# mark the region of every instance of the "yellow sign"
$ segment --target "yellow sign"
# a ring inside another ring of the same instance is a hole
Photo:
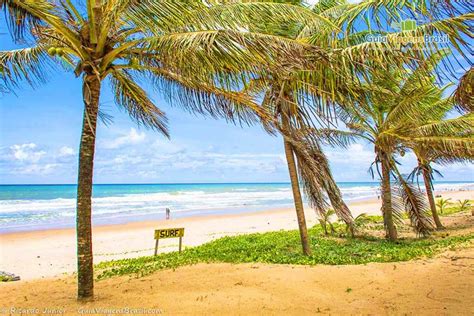
[[[184,228],[170,228],[166,229],[159,229],[155,230],[155,231],[154,239],[156,240],[155,244],[155,248],[154,255],[156,256],[158,252],[158,248],[159,242],[160,239],[173,238],[179,238],[179,252],[181,252],[182,248],[182,239],[184,235]]]
[[[155,230],[155,239],[175,238],[182,237],[184,236],[184,228],[171,228],[167,229],[159,229]]]

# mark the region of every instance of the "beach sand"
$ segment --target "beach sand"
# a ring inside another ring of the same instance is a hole
[[[335,315],[471,315],[474,310],[472,295],[474,288],[474,248],[468,247],[462,249],[446,251],[433,258],[407,262],[377,263],[335,266],[325,265],[308,266],[252,264],[202,264],[180,267],[174,270],[162,270],[142,278],[128,277],[117,277],[95,282],[95,302],[80,303],[76,301],[76,280],[71,276],[50,279],[14,282],[0,285],[0,314],[3,307],[6,314],[12,312],[11,308],[15,308],[16,313],[30,311],[40,314],[46,309],[68,315],[78,315],[92,312],[111,315],[127,309],[136,311],[141,309],[141,314],[156,312],[169,315],[312,315],[316,314]],[[474,232],[474,216],[457,214],[442,218],[449,228],[446,232],[453,234]]]
[[[180,227],[185,227],[184,247],[195,246],[224,236],[269,231],[297,229],[296,215],[293,209],[280,209],[268,211],[231,215],[207,216],[148,222],[137,222],[126,224],[93,227],[93,246],[95,263],[116,259],[153,255],[154,245],[153,233],[155,228]],[[6,271],[20,276],[22,280],[46,278],[74,272],[76,268],[76,258],[75,229],[62,229],[60,230],[49,230],[0,234],[0,271]],[[363,212],[370,214],[380,215],[380,202],[376,199],[349,204],[354,217]],[[450,198],[454,201],[466,199],[474,199],[474,191],[453,191],[439,193],[445,198]],[[160,241],[159,252],[177,251],[178,246],[178,239],[168,239]],[[307,207],[306,214],[308,227],[314,226],[318,222],[315,212]]]

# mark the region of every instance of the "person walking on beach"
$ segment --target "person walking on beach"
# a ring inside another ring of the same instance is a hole
[[[170,218],[170,209],[168,208],[166,208],[166,220],[169,220]]]

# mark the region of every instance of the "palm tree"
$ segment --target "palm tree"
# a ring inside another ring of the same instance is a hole
[[[333,68],[328,67],[328,62],[308,66],[301,72],[282,73],[280,69],[274,71],[270,70],[267,78],[260,78],[252,83],[249,90],[265,95],[263,104],[274,116],[276,127],[284,137],[284,145],[304,254],[310,252],[299,179],[302,183],[311,206],[323,217],[327,206],[323,195],[325,190],[338,216],[352,228],[353,219],[347,206],[342,199],[340,192],[331,174],[329,166],[316,137],[317,133],[307,133],[308,126],[313,126],[312,117],[321,117],[331,103],[340,102],[351,106],[350,97],[357,89],[350,85],[350,81],[357,85],[357,77],[353,76],[356,70],[361,71],[367,59],[371,60],[375,67],[383,68],[388,64],[400,64],[418,56],[409,52],[402,53],[397,50],[380,52],[386,46],[379,43],[371,43],[369,51],[358,42],[354,42],[353,36],[349,30],[343,33],[343,28],[348,22],[352,23],[365,13],[367,9],[366,4],[351,4],[343,0],[325,0],[320,2],[313,8],[312,17],[295,25],[284,25],[263,23],[259,26],[267,31],[293,38],[305,44],[314,45],[328,52],[333,58],[329,62]],[[305,112],[304,108],[307,103],[313,103],[309,112]],[[304,130],[301,137],[295,130]],[[344,64],[343,68],[337,63]],[[324,83],[320,78],[325,78]]]
[[[411,148],[418,144],[430,147],[437,151],[446,153],[460,150],[467,152],[473,144],[473,138],[469,135],[446,136],[438,130],[442,123],[432,124],[426,122],[425,117],[432,110],[433,104],[440,99],[442,90],[436,87],[433,78],[424,75],[435,61],[430,59],[413,72],[392,71],[388,73],[373,72],[367,84],[367,92],[357,107],[346,107],[340,109],[340,117],[346,124],[352,134],[373,144],[376,156],[377,171],[381,169],[380,176],[382,180],[382,211],[388,238],[392,240],[398,239],[395,223],[397,217],[404,208],[408,213],[413,226],[418,233],[427,234],[431,229],[431,222],[426,216],[426,207],[421,194],[412,187],[397,170],[396,153],[404,154],[406,148]],[[394,177],[397,181],[399,189],[391,188]],[[395,202],[394,197],[399,197],[403,203]],[[343,131],[333,131],[347,137]],[[464,127],[467,122],[463,121]]]
[[[273,117],[263,124],[270,133],[278,132],[282,134],[285,154],[288,168],[303,251],[304,255],[310,255],[311,251],[307,229],[302,196],[300,186],[300,179],[304,182],[305,190],[310,199],[311,206],[315,207],[321,215],[324,215],[327,204],[322,195],[322,183],[331,183],[325,187],[332,189],[330,196],[332,200],[337,201],[334,206],[339,212],[342,208],[346,219],[352,220],[349,210],[342,200],[339,190],[331,174],[327,160],[317,144],[313,146],[302,138],[297,130],[309,125],[309,112],[317,111],[317,108],[325,107],[325,99],[318,99],[323,95],[330,95],[317,90],[323,86],[313,80],[305,80],[305,74],[299,73],[297,68],[287,71],[282,71],[283,67],[278,66],[270,68],[266,75],[255,78],[245,85],[245,92],[257,96],[262,94],[265,96],[262,103],[263,108]],[[333,24],[325,18],[309,10],[304,9],[311,18],[291,24],[285,24],[280,22],[272,23],[265,21],[254,27],[275,35],[282,36],[296,40],[303,25],[324,24]],[[328,74],[329,62],[326,58],[310,57],[307,54],[302,66],[298,69],[306,69],[307,73],[312,72],[312,76],[319,77]],[[333,73],[327,77],[324,88],[330,91],[337,85],[338,80]],[[306,38],[297,39],[308,51],[314,49],[308,42]],[[313,101],[309,103],[304,101],[304,95],[313,97]],[[326,47],[319,47],[315,52],[317,57]],[[296,4],[298,1],[290,1]],[[338,67],[334,62],[334,67]],[[342,73],[344,69],[339,69]]]
[[[264,95],[262,106],[267,114],[273,118],[266,121],[265,126],[270,133],[279,132],[283,137],[283,141],[298,222],[303,251],[306,256],[311,253],[305,218],[303,199],[300,186],[301,181],[311,206],[323,217],[328,206],[323,194],[326,193],[337,215],[353,228],[352,219],[349,209],[342,199],[340,191],[331,173],[328,161],[321,149],[316,136],[313,118],[317,120],[324,119],[324,113],[336,100],[341,99],[343,94],[349,94],[348,83],[344,84],[344,67],[335,60],[331,62],[323,59],[312,59],[306,58],[304,72],[296,70],[283,74],[281,69],[276,70],[270,69],[266,77],[260,77],[252,80],[246,88],[246,92],[257,96]],[[326,78],[324,83],[317,79],[322,77]],[[328,67],[329,62],[333,68]]]
[[[91,211],[92,185],[97,123],[100,113],[100,95],[104,80],[109,82],[117,104],[127,110],[133,120],[139,124],[155,130],[168,137],[167,121],[164,112],[157,107],[138,83],[138,78],[147,79],[162,89],[162,93],[174,104],[181,105],[191,111],[225,118],[231,121],[249,122],[265,116],[252,99],[245,95],[225,88],[231,87],[268,66],[278,51],[289,63],[298,58],[294,50],[300,44],[285,38],[245,31],[256,14],[269,21],[293,21],[307,18],[307,14],[296,7],[281,4],[265,3],[238,3],[209,6],[202,2],[180,1],[86,0],[85,6],[73,5],[72,1],[22,0],[0,0],[0,8],[4,9],[12,36],[17,40],[32,40],[32,47],[0,52],[0,74],[6,88],[13,89],[24,79],[31,84],[42,83],[53,68],[59,63],[74,71],[75,77],[82,77],[84,112],[80,146],[77,194],[77,247],[78,269],[78,299],[88,299],[93,297],[93,265]]]
[[[433,100],[431,103],[426,105],[425,115],[420,119],[426,124],[430,124],[425,128],[430,128],[438,136],[442,136],[446,146],[450,146],[448,151],[445,150],[441,151],[436,148],[424,143],[408,143],[407,146],[411,148],[417,157],[418,165],[409,176],[413,178],[422,174],[425,188],[434,222],[435,222],[437,229],[443,229],[443,226],[439,218],[435,202],[433,191],[433,185],[434,173],[441,174],[432,167],[432,163],[444,164],[472,160],[474,156],[474,149],[468,147],[463,144],[459,145],[459,137],[472,135],[472,129],[473,115],[469,114],[454,118],[447,118],[454,108],[454,103],[452,98]]]
[[[328,205],[323,195],[326,193],[337,215],[353,230],[353,219],[349,209],[343,200],[339,189],[332,176],[328,162],[318,142],[314,119],[324,119],[330,107],[338,102],[345,102],[356,89],[351,85],[357,85],[357,78],[354,77],[353,72],[364,58],[373,59],[375,64],[381,65],[402,60],[408,60],[408,56],[395,51],[388,54],[379,54],[379,45],[375,45],[374,50],[354,54],[346,38],[341,39],[339,36],[346,21],[340,18],[345,9],[356,6],[342,1],[322,1],[307,14],[312,18],[289,25],[263,23],[257,26],[265,31],[294,39],[306,46],[315,46],[333,56],[330,60],[319,59],[315,60],[306,59],[302,68],[292,71],[282,72],[280,68],[269,70],[266,76],[254,79],[245,87],[245,92],[265,96],[261,105],[274,117],[265,123],[268,130],[273,134],[276,130],[283,135],[284,148],[290,176],[291,185],[302,243],[303,253],[307,255],[311,252],[307,230],[302,196],[299,182],[301,181],[310,204],[321,216],[325,216]],[[339,47],[348,49],[342,51]]]

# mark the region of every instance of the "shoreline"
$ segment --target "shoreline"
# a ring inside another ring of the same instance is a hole
[[[216,189],[200,188],[201,184],[191,184],[197,188],[190,191],[189,187],[184,187],[180,184],[174,184],[178,189],[169,190],[166,185],[157,191],[153,189],[138,189],[129,184],[111,185],[100,185],[108,188],[99,190],[93,201],[93,226],[116,225],[127,224],[131,222],[145,222],[165,220],[165,207],[171,208],[173,218],[187,218],[252,213],[293,207],[290,188],[282,187],[277,183],[269,189],[265,187],[259,188],[257,184],[239,188],[238,183],[233,187],[224,187]],[[74,193],[69,189],[64,191],[61,185],[47,185],[53,187],[60,187],[53,190],[28,189],[0,191],[3,200],[0,200],[1,217],[0,234],[34,231],[69,229],[75,229],[75,200],[70,195]],[[365,203],[375,199],[380,193],[372,183],[359,182],[358,186],[341,187],[344,199],[349,204]],[[460,182],[443,182],[435,185],[435,191],[445,192],[466,191],[474,191],[474,182],[458,181]],[[212,183],[204,185],[212,187]],[[23,185],[19,187],[29,187]],[[18,196],[13,193],[17,192]]]
[[[258,209],[246,210],[243,206],[242,208],[228,209],[220,211],[218,209],[211,211],[206,211],[202,214],[197,214],[189,216],[181,216],[173,217],[169,220],[163,219],[154,219],[134,220],[127,222],[116,222],[109,224],[93,224],[93,230],[105,230],[124,227],[133,228],[148,226],[155,224],[180,223],[190,221],[194,221],[224,218],[228,218],[245,216],[266,215],[284,212],[294,211],[293,207],[281,206],[273,207],[262,207]],[[75,227],[53,227],[51,228],[43,228],[23,230],[12,230],[0,231],[0,242],[2,237],[28,235],[34,235],[41,232],[48,233],[62,233],[70,231],[75,231]],[[363,205],[370,208],[369,215],[379,215],[371,213],[380,211],[379,205],[381,201],[374,197],[356,200],[347,204],[353,213],[354,217],[362,213],[360,210]],[[474,191],[443,191],[438,193],[450,193],[472,192],[474,199]],[[304,204],[305,213],[313,211],[308,204]],[[376,204],[379,209],[374,209]]]
[[[149,255],[153,254],[154,244],[153,233],[156,228],[185,227],[185,235],[182,240],[184,247],[196,246],[225,236],[272,231],[298,229],[294,208],[278,208],[269,210],[236,214],[227,214],[207,216],[198,216],[167,220],[136,222],[118,225],[112,224],[93,227],[93,242],[95,263],[116,259],[122,259]],[[0,270],[20,275],[23,280],[28,280],[53,277],[65,273],[70,273],[76,271],[76,237],[74,228],[63,229],[5,233],[0,235]],[[348,204],[354,216],[364,213],[371,215],[380,215],[380,200],[372,199]],[[449,191],[445,192],[435,192],[455,201],[459,199],[474,199],[474,191]],[[177,251],[178,239],[167,239],[160,243],[159,252]],[[307,207],[305,211],[308,227],[318,224],[315,212]]]

